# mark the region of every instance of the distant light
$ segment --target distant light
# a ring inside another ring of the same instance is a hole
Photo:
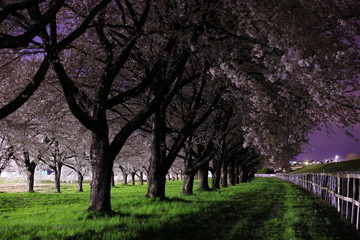
[[[335,158],[335,162],[338,162],[339,160],[339,155],[336,155]]]
[[[309,165],[309,162],[307,161],[304,162],[305,165]]]

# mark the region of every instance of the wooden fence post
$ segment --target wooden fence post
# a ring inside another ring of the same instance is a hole
[[[332,206],[352,224],[355,225],[358,231],[360,227],[360,174],[345,174],[337,173],[338,174],[323,173],[319,174],[279,174],[277,177],[294,183],[314,193],[327,202]]]
[[[340,192],[341,188],[341,184],[340,179],[341,178],[337,177],[337,194],[341,194]],[[340,203],[340,199],[336,196],[337,202],[337,210],[340,214],[341,210]]]

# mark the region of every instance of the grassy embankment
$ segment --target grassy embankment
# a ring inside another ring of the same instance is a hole
[[[259,240],[263,239],[286,240],[314,239],[318,240],[333,239],[353,240],[360,239],[359,234],[350,226],[346,225],[332,208],[326,206],[319,200],[298,187],[289,183],[273,178],[268,179],[256,179],[252,182],[211,192],[196,192],[195,196],[185,197],[180,196],[181,182],[167,182],[167,195],[171,197],[169,201],[154,201],[143,197],[146,191],[146,186],[119,186],[112,189],[112,203],[113,209],[121,214],[114,217],[103,217],[91,218],[85,211],[88,203],[89,189],[82,193],[75,192],[75,185],[64,185],[62,194],[50,193],[0,193],[0,239],[234,239]]]
[[[320,164],[318,164],[306,166],[302,168],[292,172],[290,172],[294,174],[299,173],[332,173],[336,172],[349,173],[360,173],[360,159],[356,160],[346,161],[334,163]]]

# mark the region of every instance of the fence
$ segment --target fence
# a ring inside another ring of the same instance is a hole
[[[307,173],[309,174],[277,174],[276,176],[281,179],[294,183],[314,193],[323,199],[336,209],[343,216],[352,224],[355,225],[357,230],[359,230],[360,218],[359,212],[360,210],[360,174],[339,174],[319,173],[313,174]]]
[[[255,177],[276,177],[276,174],[255,174]]]

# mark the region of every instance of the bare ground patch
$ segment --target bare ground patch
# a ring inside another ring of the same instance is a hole
[[[27,192],[28,191],[28,187],[26,183],[1,183],[0,186],[0,192],[15,193]],[[34,187],[34,191],[37,192],[42,192],[46,193],[50,192],[54,192],[54,184],[48,183],[35,183]]]

